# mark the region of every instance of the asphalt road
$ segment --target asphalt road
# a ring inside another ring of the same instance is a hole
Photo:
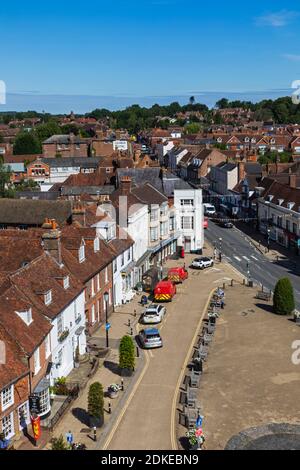
[[[211,244],[215,244],[218,250],[221,250],[227,261],[247,278],[248,277],[258,284],[262,285],[268,289],[274,291],[275,284],[279,278],[285,277],[289,277],[294,287],[295,298],[298,309],[300,306],[300,273],[299,264],[291,260],[287,260],[271,261],[257,250],[251,243],[246,235],[236,228],[228,229],[221,227],[209,220],[209,228],[205,230],[205,237]]]

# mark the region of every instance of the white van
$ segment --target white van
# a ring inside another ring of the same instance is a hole
[[[205,203],[203,204],[204,210],[204,215],[211,216],[216,214],[216,211],[215,206],[209,203]]]

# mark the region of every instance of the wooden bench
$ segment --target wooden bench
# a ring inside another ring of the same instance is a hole
[[[260,291],[258,292],[257,293],[256,298],[262,300],[266,301],[270,301],[271,299],[271,292],[266,292]]]

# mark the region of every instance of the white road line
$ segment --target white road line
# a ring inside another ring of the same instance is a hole
[[[252,258],[257,261],[259,260],[253,255],[251,255],[251,259]]]
[[[234,256],[234,257],[237,261],[241,262],[241,260],[238,256]]]
[[[246,261],[250,261],[248,257],[244,256],[243,257]]]

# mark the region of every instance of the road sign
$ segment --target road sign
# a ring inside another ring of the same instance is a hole
[[[111,324],[109,323],[107,323],[105,329],[106,327],[106,331],[107,331],[111,328]]]

